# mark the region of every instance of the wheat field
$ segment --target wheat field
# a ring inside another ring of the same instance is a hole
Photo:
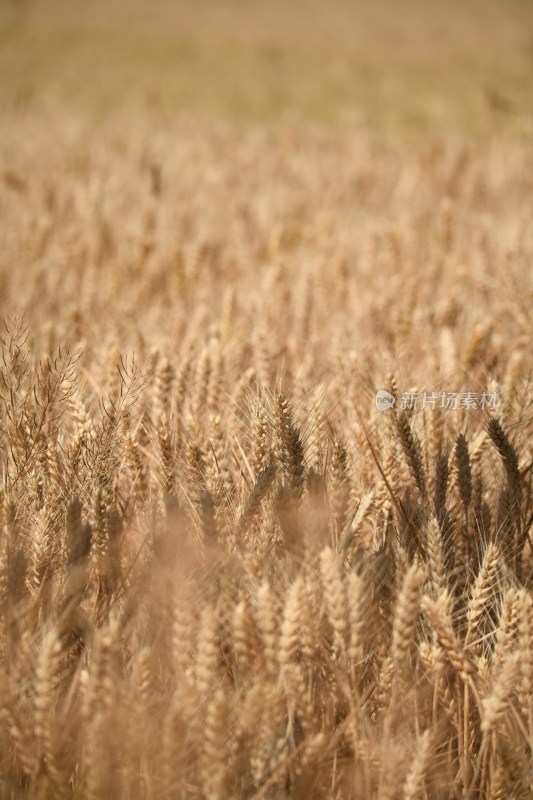
[[[199,36],[191,8],[158,1],[143,40],[142,4],[113,3],[74,15],[60,0],[5,6],[1,28],[0,259],[0,798],[126,800],[428,800],[533,797],[533,224],[533,117],[525,98],[531,96],[531,12],[527,3],[450,4],[448,11],[409,0],[407,23],[389,1],[381,18],[369,3],[310,4],[315,15],[302,27],[306,6],[244,14],[238,3],[205,4]],[[166,52],[169,21],[181,32],[180,56],[155,59],[156,43]],[[356,9],[365,25],[354,54],[344,26]],[[380,94],[371,58],[399,80]],[[189,95],[170,79],[178,62],[191,78]],[[425,38],[431,24],[448,35],[432,49]],[[268,61],[291,65],[272,78]],[[104,88],[104,65],[115,66]],[[376,391],[390,402],[378,410]]]

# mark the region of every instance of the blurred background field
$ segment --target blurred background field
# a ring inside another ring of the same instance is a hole
[[[203,0],[199,2],[96,0],[86,3],[63,0],[1,0],[0,5],[0,107],[3,117],[14,110],[67,108],[76,113],[104,116],[132,108],[160,115],[182,113],[247,121],[302,120],[336,125],[360,124],[378,129],[426,130],[443,127],[478,133],[504,129],[531,131],[533,118],[533,3],[527,0],[451,0],[447,3],[418,0],[351,0],[305,0],[258,2]]]

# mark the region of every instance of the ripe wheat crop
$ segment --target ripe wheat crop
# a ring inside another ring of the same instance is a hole
[[[163,124],[130,112],[98,123],[32,109],[12,112],[0,145],[0,543],[0,798],[147,800],[421,800],[530,798],[533,794],[533,310],[532,143],[524,134],[499,132],[475,140],[465,134],[400,137],[359,124],[343,132],[303,123],[239,124],[184,115]],[[393,396],[395,405],[379,411],[373,398],[379,389]]]

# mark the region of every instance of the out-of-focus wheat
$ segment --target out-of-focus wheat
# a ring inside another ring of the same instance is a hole
[[[4,316],[0,345],[1,536],[0,541],[0,796],[14,798],[389,798],[530,797],[533,691],[531,326],[533,237],[525,209],[531,192],[531,143],[494,138],[473,149],[460,143],[375,140],[362,130],[340,134],[290,126],[277,130],[181,121],[172,132],[104,124],[96,137],[71,129],[42,130],[39,163],[31,146],[31,120],[19,117],[0,147],[0,278]],[[478,407],[447,408],[443,394],[477,392]],[[394,391],[397,408],[379,413],[372,397],[379,387]],[[495,408],[480,408],[483,392],[500,394]],[[401,397],[419,386],[416,409]]]

